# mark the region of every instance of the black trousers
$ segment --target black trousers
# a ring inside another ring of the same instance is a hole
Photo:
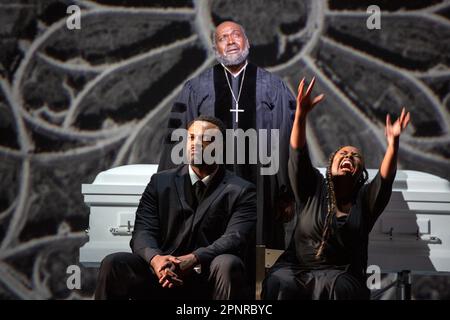
[[[218,255],[211,263],[208,270],[202,270],[201,275],[193,272],[185,278],[182,286],[171,288],[162,288],[156,276],[147,262],[138,255],[130,253],[114,253],[104,258],[101,264],[95,294],[95,299],[136,299],[177,300],[214,299],[219,300],[242,299],[249,299],[248,288],[243,288],[243,284],[246,283],[244,265],[240,258],[234,255],[228,254]]]
[[[347,271],[341,270],[308,270],[310,271],[301,270],[295,265],[281,263],[273,266],[264,280],[262,286],[262,291],[261,296],[263,300],[295,300],[299,299],[306,300],[361,300],[370,298],[370,291],[367,287],[364,281],[359,279]]]

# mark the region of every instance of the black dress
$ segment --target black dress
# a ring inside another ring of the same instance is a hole
[[[262,299],[368,299],[370,293],[366,285],[366,275],[368,251],[368,236],[376,220],[383,211],[389,201],[391,195],[393,179],[387,180],[382,179],[379,172],[371,182],[363,186],[354,197],[351,209],[346,217],[332,218],[331,233],[322,257],[316,258],[316,253],[321,241],[323,226],[327,211],[327,190],[325,178],[311,163],[306,145],[304,148],[296,150],[291,148],[288,167],[291,184],[295,196],[296,204],[297,224],[289,247],[270,270],[263,284]]]

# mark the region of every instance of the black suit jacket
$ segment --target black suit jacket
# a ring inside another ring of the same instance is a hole
[[[210,263],[212,259],[218,255],[226,253],[235,254],[242,257],[247,240],[254,230],[256,223],[256,193],[254,185],[230,172],[221,166],[209,182],[203,200],[195,211],[191,207],[189,198],[191,185],[189,180],[188,164],[177,168],[163,171],[153,175],[142,196],[136,214],[134,229],[130,245],[133,252],[139,255],[148,262],[157,254],[183,255],[193,252],[198,258],[202,265]]]

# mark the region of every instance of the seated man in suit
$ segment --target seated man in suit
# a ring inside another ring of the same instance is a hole
[[[222,164],[207,164],[203,161],[194,161],[194,159],[203,159],[205,149],[211,142],[204,134],[212,131],[224,135],[224,126],[218,119],[207,116],[201,116],[188,125],[187,147],[189,164],[154,174],[144,192],[137,210],[133,234],[130,244],[133,253],[116,253],[105,257],[101,264],[95,296],[96,299],[241,299],[249,298],[243,285],[247,282],[245,275],[245,256],[247,241],[254,231],[256,220],[256,194],[254,185],[226,170]]]

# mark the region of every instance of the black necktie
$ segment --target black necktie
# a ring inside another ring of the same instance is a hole
[[[194,194],[196,201],[197,207],[201,202],[204,194],[205,188],[205,184],[200,180],[199,180],[193,184]]]

